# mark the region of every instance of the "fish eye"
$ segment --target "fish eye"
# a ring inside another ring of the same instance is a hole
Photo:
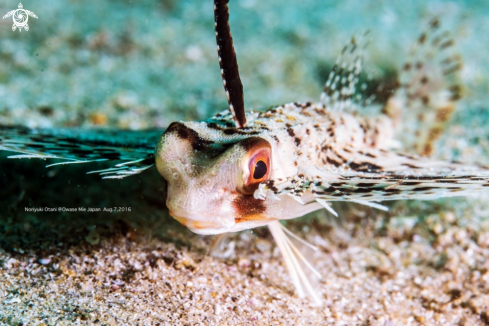
[[[271,147],[269,142],[264,139],[257,137],[253,137],[243,141],[242,145],[246,152],[245,156],[243,158],[243,178],[241,183],[237,189],[240,192],[247,195],[253,194],[258,188],[260,183],[268,179],[271,171]]]
[[[252,194],[258,187],[261,182],[267,180],[270,171],[269,167],[270,163],[270,148],[261,148],[254,151],[254,152],[249,160],[248,166],[249,174],[247,180],[245,181],[244,188],[246,194]]]
[[[254,168],[253,174],[253,178],[256,180],[262,179],[267,173],[268,168],[265,162],[261,160],[259,160],[256,164]]]

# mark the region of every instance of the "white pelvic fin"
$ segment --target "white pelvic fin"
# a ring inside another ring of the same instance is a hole
[[[210,255],[217,258],[223,258],[223,259],[231,257],[234,254],[235,250],[235,243],[236,242],[232,241],[227,244],[227,239],[229,238],[230,234],[231,233],[223,233],[218,235],[217,235],[212,244],[209,251]]]
[[[277,221],[268,224],[269,229],[277,244],[277,245],[281,252],[293,283],[300,298],[309,297],[317,307],[322,304],[322,300],[320,294],[313,286],[311,283],[311,279],[322,277],[317,270],[312,265],[301,253],[287,236],[284,231],[284,227]],[[301,265],[304,265],[315,275],[311,276],[307,275]],[[311,245],[306,244],[310,249]],[[286,231],[291,234],[289,230]]]
[[[338,213],[335,211],[333,209],[329,203],[326,200],[318,198],[315,198],[316,202],[318,202],[320,204],[333,215],[336,217],[338,217]]]
[[[378,209],[384,211],[389,211],[389,208],[383,205],[369,201],[359,200],[350,200],[353,202],[363,205]]]
[[[305,245],[315,251],[319,251],[319,248],[302,239],[283,226],[284,225],[280,224],[282,228],[285,232],[286,233],[297,240]]]

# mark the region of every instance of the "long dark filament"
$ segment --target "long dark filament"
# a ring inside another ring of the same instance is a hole
[[[246,118],[245,113],[243,87],[240,79],[236,55],[233,44],[229,23],[229,19],[228,0],[214,0],[215,27],[217,46],[219,61],[223,83],[226,93],[230,109],[237,127],[242,129],[246,124]]]

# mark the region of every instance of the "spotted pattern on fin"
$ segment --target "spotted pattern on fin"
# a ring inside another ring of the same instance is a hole
[[[449,31],[440,28],[440,23],[437,18],[433,18],[414,44],[402,69],[399,82],[400,86],[396,93],[388,102],[384,110],[397,124],[398,136],[405,146],[424,156],[432,155],[434,148],[434,144],[440,136],[451,118],[455,109],[455,105],[462,95],[462,88],[460,84],[459,72],[462,67],[462,59],[454,47],[455,43]]]
[[[392,172],[376,173],[369,172],[351,173],[345,171],[342,175],[331,176],[331,178],[298,176],[289,179],[279,184],[273,181],[264,182],[260,190],[262,192],[271,191],[275,197],[285,194],[304,198],[308,192],[313,195],[308,200],[345,201],[364,203],[404,199],[434,199],[444,197],[463,196],[488,190],[489,184],[489,171],[476,167],[472,168],[452,165],[439,168],[437,173],[429,169],[410,169],[396,173]]]
[[[333,109],[340,110],[348,109],[353,110],[370,104],[374,98],[373,94],[367,98],[363,98],[366,84],[358,85],[360,76],[365,59],[365,51],[369,43],[369,31],[358,37],[353,36],[348,43],[344,47],[340,55],[336,61],[329,75],[320,98],[320,102]]]

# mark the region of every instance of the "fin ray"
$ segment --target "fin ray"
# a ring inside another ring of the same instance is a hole
[[[440,29],[440,24],[437,18],[432,18],[428,25],[412,48],[400,74],[399,81],[400,86],[383,108],[383,112],[392,118],[396,124],[397,138],[401,140],[407,149],[424,156],[429,156],[433,153],[435,142],[441,135],[452,116],[457,102],[462,97],[462,90],[459,73],[462,67],[462,60],[454,45],[455,43],[449,31]]]
[[[329,75],[319,101],[334,110],[355,110],[370,103],[373,98],[365,98],[364,89],[363,85],[358,89],[359,78],[365,61],[365,50],[369,43],[369,30],[362,35],[358,37],[353,36],[348,43],[344,47],[340,55],[337,59]]]
[[[7,156],[11,158],[25,158],[60,159],[64,161],[50,164],[46,167],[69,164],[78,164],[107,161],[114,162],[114,167],[107,169],[87,173],[99,173],[104,179],[115,178],[121,178],[140,173],[154,165],[154,148],[162,131],[149,130],[145,131],[128,131],[81,129],[33,129],[17,126],[0,126],[0,150],[15,152],[20,154]]]
[[[290,276],[295,287],[298,295],[300,298],[309,297],[312,299],[315,305],[319,306],[322,302],[320,295],[315,288],[311,285],[312,278],[305,273],[301,265],[301,261],[309,270],[313,271],[314,277],[322,276],[320,274],[295,246],[287,236],[282,225],[277,221],[276,221],[269,224],[268,225],[270,231],[281,252]]]

